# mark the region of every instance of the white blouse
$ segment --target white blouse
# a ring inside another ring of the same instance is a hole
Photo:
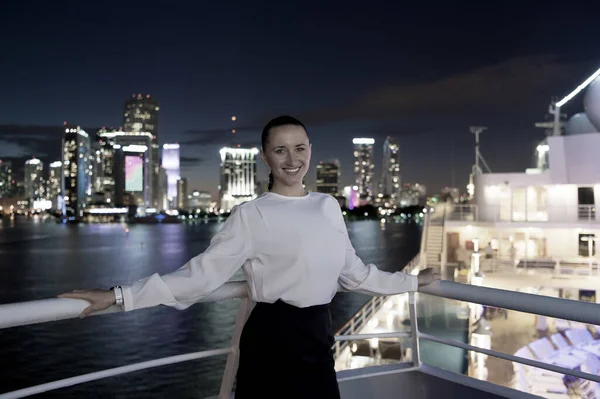
[[[272,303],[280,299],[299,308],[329,303],[337,292],[338,285],[348,290],[368,294],[397,294],[418,289],[418,277],[400,272],[392,273],[381,271],[374,265],[365,265],[356,254],[349,237],[339,204],[332,196],[319,193],[310,193],[301,197],[289,197],[267,192],[256,199],[234,207],[230,215],[205,252],[195,257],[176,271],[165,275],[154,274],[131,285],[123,287],[124,307],[125,311],[154,306],[162,304],[180,309],[185,309],[209,294],[226,282],[242,267],[254,301]]]

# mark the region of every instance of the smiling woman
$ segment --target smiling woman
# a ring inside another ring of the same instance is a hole
[[[311,147],[305,126],[298,120],[290,116],[280,116],[270,121],[263,129],[261,138],[262,144],[261,158],[270,169],[268,190],[282,195],[301,196],[307,194],[301,183],[308,170],[311,157]]]

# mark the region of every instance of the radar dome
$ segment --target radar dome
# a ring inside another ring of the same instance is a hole
[[[585,110],[590,122],[597,128],[595,129],[600,129],[600,78],[596,78],[588,87],[585,94],[584,101],[584,106]]]
[[[597,132],[597,130],[593,124],[589,121],[587,114],[583,112],[573,115],[568,121],[565,126],[565,135],[574,135],[588,133]]]

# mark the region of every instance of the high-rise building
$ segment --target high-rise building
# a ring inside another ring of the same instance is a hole
[[[44,165],[41,160],[34,158],[26,161],[24,170],[25,196],[29,203],[30,207],[32,207],[34,202],[45,198],[45,194],[43,174]]]
[[[157,211],[161,212],[169,209],[168,194],[167,196],[168,190],[168,178],[166,170],[161,166],[159,169],[159,201]]]
[[[353,138],[354,150],[354,166],[355,184],[358,188],[361,204],[371,203],[373,199],[373,171],[374,167],[373,160],[373,146],[376,141],[372,138]]]
[[[14,195],[14,178],[12,170],[12,162],[0,160],[0,198],[5,198],[10,197]]]
[[[180,178],[177,182],[177,209],[183,210],[187,210],[188,208],[187,184],[187,179],[185,178]]]
[[[175,143],[171,144],[164,144],[162,152],[162,167],[166,170],[167,176],[167,196],[169,197],[169,201],[174,205],[177,197],[177,182],[180,178],[180,145]]]
[[[188,197],[188,206],[191,211],[199,211],[204,212],[208,211],[211,207],[212,196],[209,192],[203,191],[194,190]]]
[[[339,195],[340,191],[339,187],[341,171],[339,161],[336,159],[319,163],[316,167],[316,190],[317,192],[329,194],[335,196]]]
[[[257,171],[257,161],[258,148],[239,148],[225,147],[220,150],[221,162],[221,183],[219,187],[220,192],[219,199],[219,205],[220,209],[226,211],[243,202],[256,198],[257,179],[256,175]]]
[[[106,197],[117,206],[128,205],[135,205],[148,208],[154,208],[153,202],[154,192],[158,193],[158,181],[153,189],[153,174],[154,154],[151,150],[154,137],[150,132],[128,132],[120,130],[110,130],[102,129],[96,133],[102,146],[102,155],[104,162],[103,171],[104,175],[103,182],[104,191],[111,189],[112,193]],[[132,187],[132,179],[142,182],[142,189],[138,190],[137,184],[134,190],[127,190]],[[142,164],[132,158],[126,156],[136,157],[142,160]],[[138,177],[140,172],[143,177]],[[129,178],[129,187],[127,182]]]
[[[49,166],[49,176],[47,182],[46,199],[50,201],[52,205],[51,206],[52,209],[62,209],[62,197],[61,193],[62,171],[62,161],[54,161]]]
[[[89,196],[91,192],[91,165],[89,164],[90,156],[90,138],[88,134],[78,126],[65,126],[65,133],[63,137],[62,150],[63,177],[61,190],[63,194],[63,217],[69,220],[79,220],[83,215],[83,211],[87,206]]]
[[[159,195],[158,187],[159,183],[159,166],[158,123],[159,104],[157,100],[153,98],[148,94],[144,95],[140,94],[133,94],[132,97],[125,102],[123,129],[127,132],[143,132],[150,133],[152,136],[149,148],[149,157],[150,161],[149,170],[151,178],[150,190],[151,202],[150,207],[158,207]]]
[[[387,137],[383,146],[383,160],[380,184],[379,185],[379,194],[381,194],[385,197],[390,198],[392,203],[396,202],[399,195],[401,186],[400,179],[400,166],[399,161],[400,154],[398,145],[391,137]]]

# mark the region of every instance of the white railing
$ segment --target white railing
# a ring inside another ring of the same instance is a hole
[[[362,330],[370,319],[380,310],[389,297],[386,296],[381,296],[377,297],[373,297],[334,334],[337,336],[351,336]],[[417,254],[405,267],[403,270],[410,273],[419,268],[420,258],[420,254]],[[349,341],[337,341],[334,347],[334,353],[336,358],[338,358],[343,350],[347,347]]]
[[[566,223],[585,223],[600,222],[596,215],[595,205],[579,205],[571,207],[563,206],[547,206],[544,210],[536,211],[523,209],[522,211],[513,208],[496,205],[454,204],[452,209],[446,216],[446,220],[454,221],[477,222],[543,222]]]
[[[446,281],[441,281],[423,288],[421,292],[439,297],[530,313],[596,325],[600,325],[600,305],[510,291],[467,285]],[[220,300],[234,298],[244,298],[238,312],[232,343],[229,348],[203,351],[150,361],[73,377],[2,394],[0,399],[19,398],[112,376],[169,364],[173,364],[199,358],[228,354],[228,358],[219,396],[223,399],[230,396],[237,366],[237,349],[242,328],[251,308],[247,287],[242,283],[227,283],[201,302]],[[519,357],[421,333],[418,328],[417,321],[415,294],[409,293],[409,307],[411,322],[411,333],[399,332],[376,334],[359,334],[336,336],[336,342],[370,338],[412,336],[413,370],[421,366],[419,347],[419,339],[436,342],[468,350],[482,353],[511,361],[593,381],[600,382],[600,376]],[[50,299],[16,304],[0,305],[0,328],[32,324],[61,319],[76,318],[87,305],[86,301],[69,299]]]

